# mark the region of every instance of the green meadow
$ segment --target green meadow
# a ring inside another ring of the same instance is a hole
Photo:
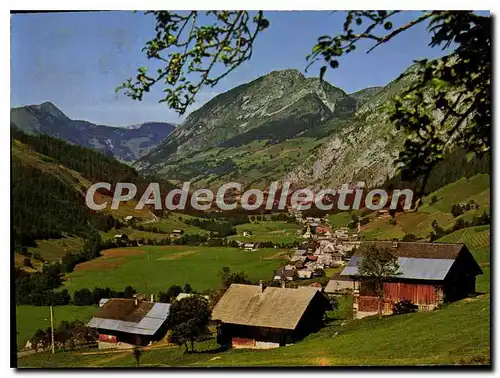
[[[197,353],[184,355],[182,347],[168,346],[158,346],[158,348],[146,348],[140,360],[140,367],[169,367],[182,366],[205,367],[276,366],[373,366],[483,364],[490,364],[490,295],[486,294],[447,305],[436,311],[378,318],[372,317],[359,320],[333,322],[318,332],[291,346],[268,350],[239,350],[219,351],[214,339],[196,345]],[[131,351],[100,352],[95,350],[59,352],[54,355],[46,352],[19,358],[18,362],[20,367],[135,367],[136,363]]]
[[[50,326],[50,308],[47,306],[33,306],[24,305],[16,307],[17,348],[23,348],[28,340],[32,337],[37,329],[45,329]],[[53,306],[54,324],[55,329],[61,321],[71,321],[76,320],[89,321],[98,306]]]
[[[366,240],[390,240],[394,238],[400,239],[410,232],[421,239],[427,239],[433,230],[432,224],[435,220],[441,228],[450,229],[458,220],[471,221],[473,217],[481,215],[485,211],[490,213],[490,176],[486,174],[479,174],[468,179],[462,178],[426,196],[423,200],[423,205],[416,211],[397,213],[393,221],[388,215],[378,217],[372,216],[370,222],[362,228],[361,236]],[[467,203],[472,200],[479,205],[479,209],[472,209],[455,218],[451,213],[452,205],[460,203]],[[343,219],[341,213],[330,217],[330,222]]]
[[[160,291],[165,291],[173,284],[183,285],[188,282],[196,291],[219,288],[219,280],[218,273],[223,266],[227,266],[233,271],[244,271],[253,281],[270,279],[281,262],[285,261],[281,255],[288,251],[276,249],[260,249],[256,251],[246,251],[236,248],[188,246],[145,246],[114,249],[103,251],[102,257],[78,265],[74,271],[65,277],[64,287],[71,292],[81,288],[108,287],[119,290],[130,284],[140,292],[156,294]]]
[[[275,243],[292,243],[295,241],[304,241],[297,233],[297,230],[302,230],[303,226],[296,223],[288,223],[284,221],[271,221],[266,220],[253,223],[248,223],[235,226],[237,230],[237,235],[233,235],[228,238],[231,240],[237,240],[243,242],[253,242],[257,241],[262,242],[269,241]],[[244,231],[249,231],[253,234],[250,236],[242,236]]]

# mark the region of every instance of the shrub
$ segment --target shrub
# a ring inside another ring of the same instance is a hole
[[[413,234],[412,233],[408,233],[403,236],[402,241],[407,242],[412,242],[417,240],[417,237]]]
[[[418,310],[418,306],[414,304],[409,300],[403,300],[393,304],[393,314],[395,315],[399,315],[416,312]]]

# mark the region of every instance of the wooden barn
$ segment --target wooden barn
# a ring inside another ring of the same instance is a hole
[[[332,276],[325,288],[324,292],[328,295],[333,295],[343,293],[349,290],[353,291],[357,288],[356,283],[353,279],[348,276],[342,276],[338,274],[333,276]]]
[[[477,262],[464,244],[412,242],[384,242],[368,242],[382,248],[389,248],[398,259],[399,267],[398,275],[387,280],[383,287],[382,314],[391,314],[393,304],[403,300],[409,300],[418,306],[420,310],[433,310],[441,303],[455,301],[475,293],[475,284],[476,276],[483,273]],[[378,300],[373,289],[373,285],[360,279],[357,273],[357,265],[362,259],[362,252],[359,248],[353,255],[345,269],[341,272],[341,276],[348,277],[359,283],[359,290],[355,291],[354,311],[360,317],[376,313],[379,305]]]
[[[152,302],[140,300],[137,298],[132,299],[114,298],[106,300],[102,300],[102,305],[86,326],[98,329],[99,335],[98,343],[100,349],[127,347],[134,345],[144,346],[149,344],[150,342],[162,339],[166,333],[166,320],[169,314],[170,304]]]
[[[329,305],[328,299],[315,287],[300,287],[296,289],[277,287],[265,287],[261,285],[254,285],[232,284],[213,309],[212,318],[218,325],[218,342],[222,345],[229,345],[235,348],[272,348],[290,344],[319,329],[323,324],[323,316]]]

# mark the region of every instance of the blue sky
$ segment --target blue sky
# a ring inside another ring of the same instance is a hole
[[[148,121],[182,122],[165,104],[158,104],[161,94],[161,87],[152,92],[140,103],[114,92],[114,88],[127,78],[134,75],[137,67],[148,64],[140,48],[154,35],[154,18],[149,14],[126,12],[93,12],[88,13],[32,14],[12,15],[11,23],[11,106],[19,106],[51,101],[71,118],[87,120],[94,123],[121,126],[130,125]],[[305,57],[310,51],[318,36],[327,34],[334,35],[341,31],[345,13],[308,12],[266,12],[271,25],[257,41],[252,59],[234,71],[214,88],[203,88],[195,108],[216,95],[276,69],[294,68],[304,71],[306,64]],[[423,24],[418,25],[367,55],[362,48],[342,58],[339,69],[328,71],[325,77],[330,83],[343,89],[348,93],[372,86],[385,85],[406,69],[414,60],[426,57],[433,58],[444,54],[440,49],[427,47],[430,37]],[[416,13],[406,12],[397,19],[400,23],[414,18]],[[309,69],[308,76],[317,75],[320,64]]]

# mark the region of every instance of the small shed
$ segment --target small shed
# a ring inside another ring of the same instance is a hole
[[[334,275],[330,280],[325,288],[324,292],[327,294],[338,294],[346,291],[347,290],[355,290],[355,282],[352,278],[345,276],[338,275]]]
[[[217,323],[217,339],[219,344],[232,346],[234,348],[271,348],[288,345],[319,329],[323,324],[323,316],[329,305],[328,299],[315,287],[303,287],[296,289],[250,285],[232,284],[213,309],[212,317]]]
[[[243,245],[244,249],[248,251],[254,251],[258,248],[258,244],[254,243],[247,243]]]
[[[383,286],[382,313],[387,314],[392,313],[392,304],[404,300],[409,300],[418,306],[420,310],[432,310],[442,303],[455,301],[474,293],[476,276],[483,273],[480,267],[468,249],[464,244],[447,243],[399,242],[378,241],[376,242],[367,242],[362,244],[372,244],[381,248],[389,248],[394,255],[398,258],[399,270],[397,275],[387,279]],[[374,292],[372,284],[361,281],[358,294],[355,298],[355,309],[362,313],[377,313],[379,301]],[[363,260],[362,250],[358,249],[340,275],[360,281],[357,269],[358,264]]]
[[[170,235],[170,237],[174,238],[178,238],[182,236],[184,234],[184,230],[180,229],[176,229],[172,230],[172,231]]]
[[[307,270],[298,270],[297,273],[299,278],[302,279],[310,279],[312,277],[312,273],[314,272]]]
[[[100,349],[123,347],[130,347],[134,345],[145,346],[164,337],[166,333],[166,320],[169,314],[170,308],[170,304],[142,301],[137,298],[132,299],[116,298],[111,298],[104,303],[94,315],[92,319],[88,322],[87,327],[97,328],[99,335],[98,344]]]

